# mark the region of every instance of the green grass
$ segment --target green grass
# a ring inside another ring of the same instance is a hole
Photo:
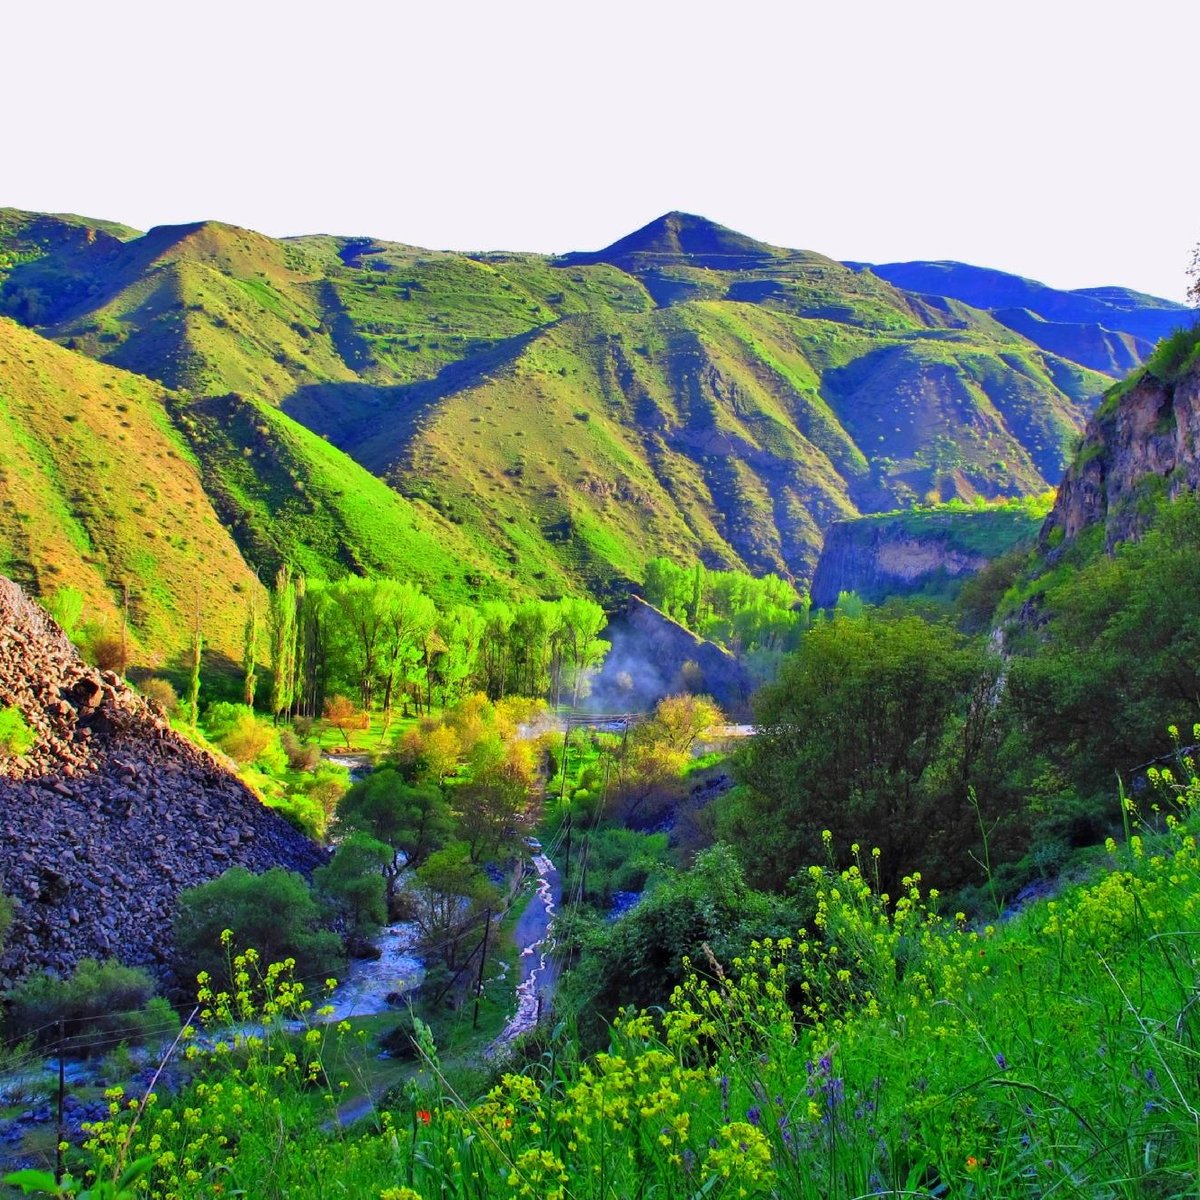
[[[38,328],[77,349],[195,394],[198,408],[234,392],[243,406],[283,409],[417,503],[393,558],[413,563],[431,592],[449,595],[619,593],[655,555],[672,552],[746,569],[810,577],[827,520],[924,498],[1038,492],[1057,476],[1101,377],[1040,350],[986,316],[960,305],[937,308],[815,253],[777,249],[678,213],[603,255],[449,254],[363,238],[308,237],[278,241],[214,222],[90,247],[86,226],[59,224],[39,242],[21,214],[0,227],[0,247],[11,262],[0,306],[37,292],[52,299]],[[384,532],[405,523],[400,510],[342,460],[261,414],[275,448],[265,455],[243,420],[212,431],[218,507],[256,568],[290,556],[314,573],[382,569]],[[287,491],[298,483],[336,513],[327,520],[308,514]],[[726,246],[712,261],[678,246]],[[261,467],[271,477],[259,484],[245,476]]]
[[[355,1068],[366,1048],[354,1037],[316,1030],[294,1066],[272,1039],[217,1060],[180,1098],[160,1099],[140,1117],[127,1158],[159,1139],[151,1187],[187,1199],[212,1195],[213,1181],[264,1197],[343,1194],[483,1200],[514,1195],[600,1200],[639,1194],[849,1199],[870,1194],[987,1196],[997,1200],[1051,1194],[1082,1200],[1190,1196],[1196,1172],[1193,986],[1198,950],[1188,933],[1200,918],[1200,863],[1195,844],[1198,784],[1160,793],[1157,812],[1131,813],[1128,839],[1107,844],[1094,874],[994,926],[972,927],[908,878],[891,904],[875,893],[871,852],[841,876],[816,866],[806,876],[816,913],[810,926],[721,967],[698,963],[664,1009],[618,1019],[606,1054],[580,1060],[567,1030],[548,1033],[517,1069],[497,1080],[462,1065],[479,1043],[464,1032],[465,1014],[442,1030],[446,1053],[428,1038],[421,1068],[404,1079],[376,1120],[339,1131],[330,1116],[354,1086],[378,1087],[391,1068]],[[133,1117],[131,1108],[98,1133],[88,1163],[111,1172]]]

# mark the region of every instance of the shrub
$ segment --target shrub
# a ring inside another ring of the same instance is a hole
[[[36,739],[19,710],[12,706],[0,708],[0,758],[9,757],[20,757],[31,749]]]
[[[297,974],[303,978],[326,973],[341,959],[340,941],[333,933],[319,928],[320,911],[303,876],[276,866],[258,877],[241,867],[233,867],[217,879],[181,892],[174,921],[176,952],[181,973],[187,976],[206,970],[214,980],[228,982],[229,957],[222,943],[222,932],[231,929],[236,945],[257,947],[269,962],[295,958]]]
[[[124,966],[115,960],[84,959],[66,980],[48,972],[35,973],[10,991],[6,997],[9,1009],[5,1032],[14,1039],[30,1037],[40,1046],[58,1043],[60,1021],[66,1035],[65,1046],[73,1053],[109,1052],[117,1041],[138,1042],[167,1036],[178,1028],[178,1020],[167,1001],[154,997],[154,982],[144,969]]]
[[[156,703],[169,715],[173,714],[177,708],[179,703],[178,692],[168,679],[155,676],[146,679],[140,686],[141,693],[148,699]]]

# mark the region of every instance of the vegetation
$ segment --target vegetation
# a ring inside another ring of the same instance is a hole
[[[318,927],[321,914],[304,877],[277,867],[259,876],[235,866],[211,882],[184,890],[180,895],[174,922],[175,942],[179,969],[186,978],[203,971],[215,982],[230,985],[227,931],[232,931],[239,945],[264,946],[273,960],[293,959],[302,978],[313,978],[331,974],[341,961],[341,943],[337,936]]]
[[[107,1053],[119,1043],[137,1044],[146,1040],[158,1041],[177,1031],[179,1023],[167,1001],[155,996],[155,985],[148,971],[126,966],[113,959],[102,962],[85,958],[66,979],[44,971],[34,973],[6,993],[5,1036],[14,1041],[28,1039],[39,1047],[54,1047],[73,1054]]]
[[[264,1033],[236,1034],[233,1054],[189,1051],[199,1075],[181,1096],[140,1104],[115,1095],[112,1116],[93,1128],[78,1169],[112,1181],[145,1157],[149,1191],[186,1198],[212,1195],[213,1182],[266,1197],[353,1194],[389,1197],[621,1196],[653,1186],[662,1196],[839,1197],[897,1193],[1027,1196],[1032,1189],[1080,1198],[1186,1194],[1195,1178],[1194,1114],[1187,1015],[1196,962],[1193,939],[1181,936],[1200,916],[1200,866],[1194,834],[1200,783],[1160,775],[1160,811],[1122,843],[1109,842],[1098,874],[996,927],[970,927],[957,915],[944,915],[914,875],[888,903],[875,885],[873,856],[840,871],[814,866],[805,872],[813,915],[797,933],[764,939],[723,964],[714,953],[692,961],[664,1009],[624,1013],[613,1023],[605,1052],[582,1059],[561,1041],[531,1070],[504,1072],[473,1101],[449,1090],[427,1029],[414,1026],[421,1068],[397,1102],[372,1121],[345,1131],[334,1121],[347,1043],[328,1027],[311,1026],[291,1053],[277,1019],[304,1013],[304,991],[282,969],[239,958],[237,993],[200,995],[213,1019],[265,1025]]]

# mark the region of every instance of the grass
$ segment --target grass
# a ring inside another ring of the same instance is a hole
[[[927,1196],[1125,1198],[1190,1196],[1200,1153],[1194,1062],[1195,923],[1200,917],[1200,859],[1196,847],[1200,782],[1159,775],[1157,801],[1142,814],[1129,807],[1129,836],[1107,844],[1097,873],[993,926],[971,927],[911,877],[890,902],[876,893],[870,852],[840,876],[818,866],[807,873],[816,916],[793,937],[760,943],[741,961],[699,964],[661,1012],[621,1015],[606,1053],[580,1061],[566,1031],[542,1041],[543,1053],[498,1079],[452,1073],[432,1034],[422,1035],[422,1068],[407,1078],[375,1122],[340,1131],[329,1120],[347,1084],[346,1032],[314,1030],[293,1062],[275,1039],[251,1039],[239,1053],[217,1057],[183,1095],[151,1105],[129,1135],[133,1109],[120,1107],[93,1139],[89,1162],[103,1174],[152,1147],[154,1195],[212,1196],[214,1183],[265,1197],[345,1194],[483,1199],[517,1194],[582,1200],[635,1195],[773,1197]],[[284,1008],[285,973],[275,977],[261,1003]]]
[[[168,398],[157,384],[73,354],[0,317],[0,466],[4,493],[0,505],[0,569],[43,598],[64,584],[78,588],[85,596],[85,619],[121,626],[124,586],[129,588],[131,640],[136,664],[151,665],[172,659],[188,645],[196,596],[212,650],[235,659],[240,653],[240,629],[249,595],[262,591],[205,493],[199,463],[167,418]]]
[[[811,577],[827,520],[918,498],[1038,492],[1057,476],[1101,376],[1048,354],[980,313],[955,305],[938,309],[814,253],[774,249],[696,218],[674,215],[604,253],[553,260],[533,255],[439,253],[365,238],[308,237],[280,241],[212,222],[90,246],[79,224],[56,225],[39,241],[20,213],[0,229],[9,274],[0,306],[36,294],[51,297],[37,327],[78,349],[194,394],[194,420],[207,426],[196,452],[212,472],[214,500],[252,565],[269,573],[283,556],[325,575],[410,564],[431,594],[464,599],[495,594],[619,593],[664,551],[738,568]],[[276,414],[278,407],[391,484],[410,504],[390,498],[340,453]],[[307,511],[306,497],[330,515]]]

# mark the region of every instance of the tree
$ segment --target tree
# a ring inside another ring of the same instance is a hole
[[[607,618],[601,605],[587,599],[567,598],[559,603],[559,633],[567,670],[567,682],[571,690],[572,706],[577,706],[581,696],[586,694],[588,676],[593,667],[600,665],[611,644],[598,637],[607,624]],[[556,694],[555,703],[560,699]]]
[[[498,893],[481,868],[472,861],[465,846],[454,842],[435,852],[416,872],[418,887],[418,921],[425,939],[453,971],[459,964],[460,948],[465,934],[485,908],[496,903]]]
[[[970,790],[973,785],[985,805],[991,794],[976,767],[988,740],[977,727],[995,722],[994,704],[971,704],[971,697],[994,687],[999,665],[948,627],[909,617],[889,620],[870,610],[858,619],[839,615],[810,629],[800,650],[787,660],[778,680],[760,691],[754,708],[759,731],[734,759],[741,788],[723,803],[718,820],[722,836],[737,846],[752,879],[779,889],[798,871],[827,857],[821,831],[831,830],[833,851],[846,863],[852,842],[880,848],[883,890],[892,891],[900,876],[920,868],[943,885],[962,881],[971,871],[966,849],[975,843],[976,821]]]
[[[302,875],[276,867],[257,877],[242,867],[232,867],[217,879],[180,892],[174,923],[176,949],[181,973],[187,978],[205,969],[219,987],[230,984],[228,952],[222,943],[222,931],[230,928],[236,948],[256,948],[264,965],[291,957],[296,959],[296,976],[302,978],[328,973],[341,959],[340,938],[319,928],[320,912]]]
[[[352,700],[344,696],[336,695],[326,699],[323,710],[324,719],[335,726],[343,736],[345,746],[350,747],[351,734],[353,730],[367,728],[369,721],[367,714],[359,709]]]
[[[270,644],[272,668],[272,684],[270,702],[272,713],[275,718],[290,708],[294,697],[296,598],[296,586],[288,566],[284,565],[278,571],[270,605]]]
[[[253,708],[257,685],[258,617],[255,595],[251,592],[244,629],[243,646],[243,701],[247,707]]]
[[[314,870],[313,879],[318,891],[331,899],[336,907],[350,920],[353,931],[359,937],[368,936],[386,922],[388,913],[386,884],[384,872],[393,859],[391,848],[366,833],[354,832],[342,840],[329,864]]]
[[[471,756],[469,781],[452,788],[453,804],[458,824],[458,833],[465,845],[471,862],[476,863],[490,859],[516,838],[519,824],[528,807],[533,777],[532,754],[528,742],[504,742],[494,735],[477,744]]]
[[[432,785],[410,785],[394,767],[382,767],[351,786],[337,805],[337,822],[342,831],[356,830],[366,833],[391,849],[391,859],[384,870],[389,907],[394,903],[400,874],[403,868],[417,866],[446,840],[453,826],[450,809],[440,789]]]

